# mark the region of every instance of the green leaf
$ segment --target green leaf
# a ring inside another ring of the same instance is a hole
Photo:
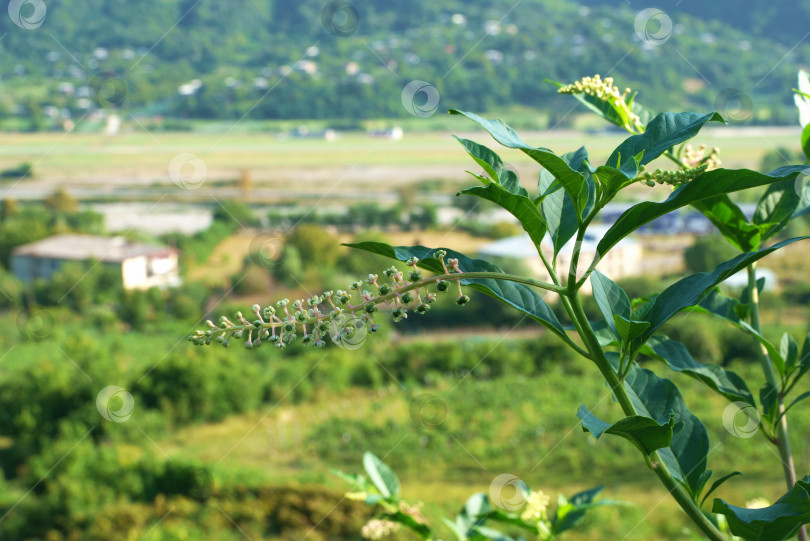
[[[759,509],[750,509],[737,507],[729,504],[720,499],[715,499],[712,512],[724,515],[727,519],[732,533],[748,541],[783,541],[793,536],[801,525],[810,522],[810,477],[805,476],[771,506]]]
[[[656,419],[672,414],[675,428],[669,448],[659,450],[658,454],[670,470],[674,478],[680,482],[696,501],[703,486],[709,448],[708,432],[700,420],[689,411],[678,388],[671,381],[659,377],[649,370],[640,367],[637,363],[633,363],[625,379],[624,384],[630,398],[639,414]]]
[[[785,373],[790,374],[795,367],[799,357],[799,350],[798,345],[789,333],[784,333],[781,340],[780,349],[780,354],[785,364]]]
[[[783,416],[784,415],[794,406],[798,403],[808,398],[810,398],[810,391],[806,391],[808,392],[805,392],[800,395],[787,406],[784,411],[779,417]]]
[[[606,233],[598,245],[597,250],[601,258],[622,239],[646,223],[680,208],[721,195],[786,180],[794,180],[804,168],[800,166],[786,166],[767,174],[746,170],[733,170],[719,169],[705,172],[677,189],[664,202],[643,202],[635,205],[624,212]]]
[[[795,181],[789,180],[770,185],[758,202],[753,218],[753,223],[761,227],[763,231],[762,236],[763,241],[772,237],[777,233],[783,230],[788,224],[796,211],[802,203],[800,195],[796,189]]]
[[[603,203],[609,202],[622,189],[636,182],[636,177],[638,173],[638,167],[636,159],[628,160],[623,159],[622,170],[607,166],[600,166],[594,171],[593,175],[603,187]]]
[[[493,182],[502,186],[508,191],[513,194],[528,197],[528,193],[526,189],[521,186],[514,172],[505,167],[501,159],[495,152],[488,148],[475,142],[465,139],[461,139],[454,136],[465,149],[470,156],[483,168]]]
[[[705,384],[732,402],[741,401],[751,404],[755,403],[753,397],[748,387],[742,378],[735,373],[715,365],[697,363],[683,344],[660,334],[652,337],[641,352],[666,363],[672,370],[683,373]]]
[[[473,113],[463,112],[451,108],[450,114],[463,115],[477,123],[490,133],[493,138],[500,144],[509,148],[518,149],[522,151],[544,167],[553,177],[557,179],[572,199],[577,212],[577,216],[581,216],[587,204],[589,194],[585,176],[570,167],[566,161],[548,149],[540,147],[535,148],[527,145],[513,129],[500,120],[491,121]]]
[[[762,239],[761,228],[750,223],[742,211],[725,193],[705,200],[695,202],[692,206],[698,210],[709,219],[712,223],[729,242],[742,252],[752,251],[759,248]]]
[[[760,400],[762,407],[763,420],[767,421],[770,426],[774,426],[778,413],[778,405],[779,391],[777,387],[769,383],[765,383],[760,390]]]
[[[674,415],[670,415],[668,420],[662,424],[652,418],[641,416],[628,416],[611,425],[599,419],[589,411],[585,405],[581,405],[576,415],[582,422],[583,430],[589,432],[598,440],[603,433],[615,435],[628,440],[647,456],[656,450],[669,446],[673,435]]]
[[[512,214],[521,224],[523,228],[529,235],[538,250],[546,233],[546,222],[534,202],[526,196],[513,194],[497,184],[491,184],[484,186],[476,186],[462,190],[461,194],[473,195],[492,202],[498,205]]]
[[[594,300],[595,300],[600,311],[608,325],[617,337],[621,337],[617,331],[616,324],[614,320],[614,316],[622,316],[626,318],[630,317],[631,310],[630,301],[624,290],[606,276],[597,270],[594,270],[590,277]]]
[[[570,345],[575,345],[568,335],[551,308],[535,290],[525,285],[501,280],[485,279],[461,279],[460,283],[498,299],[530,317],[547,328]],[[443,269],[439,260],[432,257],[436,250],[422,246],[404,247],[394,247],[378,242],[363,242],[354,244],[345,244],[347,246],[402,261],[415,257],[420,259],[418,265],[422,268],[437,274],[443,274]],[[470,258],[451,249],[445,249],[449,258],[458,258],[461,270],[468,272],[486,272],[503,273],[502,269],[484,260]]]
[[[615,325],[619,336],[622,340],[630,341],[641,335],[650,326],[650,322],[629,319],[617,314],[614,318]]]
[[[654,332],[673,316],[682,309],[696,305],[715,287],[729,277],[735,274],[752,263],[785,246],[808,237],[800,237],[787,240],[756,252],[743,253],[730,260],[718,265],[711,273],[698,273],[685,277],[666,289],[656,297],[646,311],[645,320],[651,323],[650,327],[634,342],[634,351],[655,333]]]
[[[547,170],[542,170],[539,177],[538,187],[541,194],[547,194],[540,200],[540,208],[546,221],[553,248],[553,253],[555,258],[564,245],[576,234],[579,226],[575,208],[568,193],[561,189],[550,191],[555,184],[560,185]]]
[[[372,453],[367,451],[363,456],[363,466],[369,478],[383,497],[387,499],[398,498],[400,494],[400,483],[396,475],[393,470]]]
[[[621,505],[623,502],[616,502],[605,500],[598,502],[593,502],[604,487],[597,487],[575,494],[568,502],[561,496],[559,504],[551,517],[551,534],[558,535],[565,531],[572,529],[583,519],[587,511],[596,507],[607,505]]]
[[[803,129],[801,136],[801,143],[802,149],[809,162],[810,160],[810,124],[806,124]]]
[[[694,137],[707,122],[712,121],[726,122],[717,112],[703,115],[691,112],[677,113],[666,112],[658,115],[647,125],[644,134],[631,136],[616,148],[608,159],[606,165],[620,169],[620,162],[644,152],[640,164],[644,165],[651,162],[672,147]]]
[[[702,507],[708,497],[718,488],[724,483],[728,480],[736,476],[743,475],[741,471],[734,471],[718,479],[714,482],[710,488],[706,493],[701,501],[700,507]]]

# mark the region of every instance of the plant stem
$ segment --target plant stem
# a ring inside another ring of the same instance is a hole
[[[787,418],[784,414],[785,408],[783,394],[778,383],[772,360],[763,345],[757,343],[758,356],[767,382],[779,391],[778,398],[778,417],[776,439],[775,443],[779,450],[785,479],[788,490],[793,489],[797,479],[790,445]],[[759,314],[759,302],[755,263],[747,266],[748,286],[750,297],[751,326],[761,335],[761,326]],[[798,532],[798,538],[802,541],[808,541],[806,529],[803,525]]]
[[[582,337],[593,359],[611,388],[623,411],[628,416],[639,415],[624,386],[605,355],[587,318],[577,292],[571,298],[573,310],[584,333]],[[672,496],[687,515],[708,538],[714,541],[727,541],[727,539],[703,513],[679,483],[673,478],[671,473],[657,452],[653,452],[649,457],[645,457],[647,463],[656,474]]]

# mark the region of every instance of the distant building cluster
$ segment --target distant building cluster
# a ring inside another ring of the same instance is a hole
[[[49,279],[67,263],[72,261],[81,262],[97,261],[102,264],[120,269],[123,288],[129,290],[176,286],[180,284],[178,260],[179,251],[174,248],[131,242],[122,237],[110,237],[67,234],[50,237],[46,239],[20,246],[13,250],[11,260],[11,269],[17,278],[31,285],[36,279]]]

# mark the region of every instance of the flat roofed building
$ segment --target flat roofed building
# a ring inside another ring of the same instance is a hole
[[[178,257],[179,251],[173,248],[129,241],[122,237],[109,237],[69,234],[55,236],[17,247],[12,251],[11,262],[11,271],[22,281],[31,284],[38,279],[48,279],[66,263],[72,261],[84,262],[97,261],[103,264],[121,269],[121,278],[124,289],[147,289],[153,287],[172,287],[180,284]]]

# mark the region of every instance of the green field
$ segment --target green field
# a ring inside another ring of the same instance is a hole
[[[444,130],[436,132],[406,132],[401,142],[374,138],[356,132],[340,133],[336,141],[331,142],[320,139],[297,139],[271,132],[246,133],[237,129],[229,133],[147,133],[132,125],[133,132],[112,136],[79,133],[57,134],[0,134],[0,169],[15,167],[24,162],[34,164],[34,176],[19,182],[6,180],[5,194],[13,197],[16,191],[47,190],[64,183],[71,190],[93,188],[111,196],[120,188],[146,188],[152,185],[171,184],[168,172],[170,161],[180,153],[192,153],[205,163],[205,180],[199,190],[190,194],[205,197],[239,178],[243,171],[249,172],[254,188],[271,190],[276,197],[288,198],[295,194],[352,194],[361,198],[363,193],[391,192],[403,184],[441,179],[461,182],[474,165],[450,134],[487,140],[480,132],[471,132],[471,124],[450,116],[444,118]],[[720,147],[724,167],[755,168],[766,153],[781,147],[795,148],[799,131],[789,128],[721,128],[705,129],[695,142]],[[561,153],[573,150],[584,144],[589,150],[594,163],[601,163],[625,135],[551,131],[522,133],[529,144],[546,147]],[[536,165],[519,152],[503,150],[502,157],[517,169],[523,178],[536,178]]]

